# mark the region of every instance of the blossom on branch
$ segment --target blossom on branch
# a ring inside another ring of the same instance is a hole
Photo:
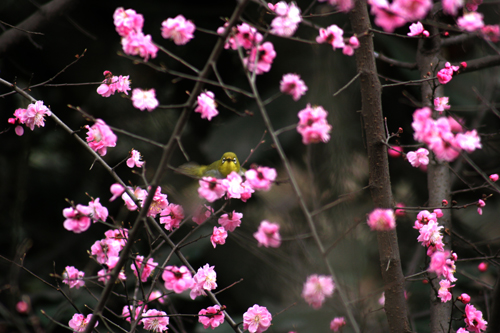
[[[291,95],[294,101],[298,101],[306,92],[308,88],[302,79],[301,80],[299,75],[290,73],[283,76],[280,82],[280,91],[285,94]]]
[[[377,208],[371,212],[368,216],[367,223],[372,230],[377,231],[385,231],[395,229],[396,223],[394,212],[392,209],[385,209]]]
[[[328,112],[324,110],[322,106],[317,106],[311,107],[311,105],[307,104],[306,108],[298,112],[299,122],[297,126],[297,130],[302,136],[302,140],[303,144],[306,144],[322,142],[328,142],[330,138],[330,134],[332,126],[327,121]]]
[[[243,329],[247,330],[251,333],[261,333],[265,331],[270,327],[271,323],[272,317],[271,313],[267,309],[267,308],[256,304],[249,308],[243,315]]]
[[[86,318],[83,314],[74,314],[71,320],[69,321],[68,326],[73,329],[74,332],[84,332],[93,315],[92,314],[88,314]],[[94,327],[98,326],[98,322],[97,320]]]
[[[143,16],[141,14],[137,14],[135,10],[131,9],[124,10],[124,7],[120,7],[115,10],[113,16],[114,24],[117,31],[119,35],[123,37],[127,36],[131,32],[138,32],[142,31],[144,20]]]
[[[102,156],[106,155],[108,147],[115,147],[116,145],[117,137],[106,123],[101,119],[97,119],[94,125],[91,128],[88,124],[84,127],[88,129],[86,140],[91,148]]]
[[[281,36],[288,37],[292,36],[298,28],[298,24],[303,20],[300,14],[300,8],[293,2],[288,5],[285,1],[281,1],[275,4],[268,3],[268,8],[273,11],[278,15],[271,21],[271,33]]]
[[[458,18],[457,20],[457,24],[460,29],[471,32],[475,31],[484,27],[483,16],[481,13],[475,12],[468,12],[463,15],[463,16]]]
[[[172,39],[176,45],[183,45],[187,44],[190,40],[194,38],[193,34],[195,30],[195,25],[191,21],[186,19],[183,15],[179,15],[174,18],[169,18],[162,22],[162,37],[166,39]]]
[[[214,99],[214,93],[210,91],[207,91],[200,94],[197,98],[197,102],[198,104],[194,111],[200,113],[202,119],[206,119],[210,121],[212,118],[218,115],[218,110],[216,109],[217,105]]]
[[[168,328],[169,322],[169,318],[164,311],[159,311],[155,309],[151,309],[144,313],[143,314],[143,319],[140,321],[144,324],[144,329],[152,331],[158,333],[166,331]]]
[[[334,50],[337,48],[344,48],[345,44],[343,39],[343,35],[344,31],[340,28],[337,25],[333,24],[326,29],[322,28],[319,29],[319,36],[316,37],[316,42],[320,44],[325,43],[331,44]]]
[[[258,246],[272,247],[276,248],[281,245],[281,237],[279,233],[280,226],[276,223],[272,223],[265,220],[261,222],[258,231],[253,234],[254,238],[258,241]]]
[[[276,53],[274,49],[274,45],[268,41],[257,47],[253,47],[250,51],[250,55],[242,60],[245,66],[250,72],[254,72],[258,75],[265,73],[270,71],[272,62],[276,56]]]
[[[156,98],[155,93],[155,89],[145,90],[140,89],[136,88],[132,91],[132,95],[131,99],[134,107],[142,111],[146,109],[150,111],[154,110],[159,104],[158,100]]]
[[[74,288],[78,289],[86,284],[83,280],[85,274],[83,271],[79,271],[79,270],[72,266],[66,266],[65,270],[62,275],[63,277],[63,283],[68,284],[70,288]]]
[[[214,329],[223,323],[224,321],[225,316],[219,305],[213,305],[215,306],[210,306],[206,309],[201,309],[198,314],[199,322],[204,325],[204,329],[206,329],[210,326],[213,330]]]
[[[327,297],[331,297],[335,289],[335,285],[331,276],[313,274],[308,277],[303,287],[302,296],[306,302],[310,305],[315,309],[320,309]]]

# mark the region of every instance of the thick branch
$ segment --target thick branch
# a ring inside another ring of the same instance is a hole
[[[79,0],[54,0],[42,6],[33,14],[17,26],[18,29],[12,28],[0,35],[0,58],[7,54],[11,48],[25,39],[29,39],[29,33],[24,31],[34,31],[38,30],[47,24],[54,21],[55,17],[62,15],[79,2]]]
[[[385,147],[381,142],[385,141],[384,126],[381,102],[381,87],[376,70],[372,36],[363,33],[370,29],[370,19],[368,15],[366,2],[362,0],[357,0],[350,16],[351,23],[354,31],[360,38],[360,47],[356,52],[357,71],[361,74],[360,78],[362,105],[362,111],[365,127],[369,165],[371,195],[375,206],[382,208],[392,208],[393,202],[389,173],[387,151]],[[394,333],[411,332],[407,316],[407,307],[404,295],[404,278],[401,266],[396,230],[378,232],[379,252],[382,276],[385,284],[385,308],[390,331]]]

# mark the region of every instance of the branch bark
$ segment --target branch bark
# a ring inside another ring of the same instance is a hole
[[[24,31],[35,31],[40,29],[54,20],[55,18],[64,14],[73,8],[81,0],[54,0],[40,7],[37,11],[14,28],[9,29],[0,35],[0,58],[6,55],[10,49],[24,40],[29,38],[29,33]]]
[[[375,207],[386,208],[393,208],[393,201],[389,172],[387,152],[385,147],[382,143],[385,139],[385,135],[381,101],[381,86],[377,74],[374,55],[373,36],[364,33],[370,30],[370,23],[366,2],[362,0],[356,0],[354,9],[350,13],[351,26],[360,40],[360,47],[356,52],[356,60],[360,79],[362,103],[362,113],[364,122],[369,162],[370,184],[371,194]],[[395,333],[410,332],[409,322],[407,316],[407,307],[404,295],[404,284],[405,280],[402,271],[396,230],[378,232],[378,239],[381,270],[385,288],[385,308],[390,331]]]

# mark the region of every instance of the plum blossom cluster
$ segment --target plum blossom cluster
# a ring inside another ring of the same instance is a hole
[[[452,66],[449,62],[445,62],[445,67],[438,71],[437,76],[439,83],[443,84],[447,84],[451,80],[454,73],[455,72],[456,72],[461,68],[458,66]]]
[[[97,93],[103,97],[109,97],[117,92],[121,92],[127,95],[129,90],[131,90],[129,76],[113,76],[112,72],[107,70],[103,72],[105,78],[102,83],[97,89]]]
[[[436,120],[432,118],[431,108],[425,107],[414,111],[413,118],[412,127],[415,131],[414,135],[414,139],[427,145],[434,153],[438,160],[451,162],[457,158],[462,150],[470,153],[477,149],[483,148],[476,130],[468,131],[464,133],[461,125],[451,117],[441,117]]]
[[[395,29],[404,25],[408,22],[415,22],[424,19],[431,8],[433,4],[431,0],[395,0],[390,3],[386,0],[369,0],[368,2],[371,6],[371,14],[375,16],[374,20],[375,24],[381,27],[385,32],[393,32]]]
[[[93,126],[86,125],[85,127],[88,130],[86,140],[92,150],[96,151],[99,155],[104,156],[106,155],[108,147],[116,147],[117,137],[113,132],[109,126],[101,119],[97,119]]]
[[[344,31],[335,24],[325,28],[327,29],[321,28],[319,30],[319,36],[316,37],[316,42],[320,44],[324,43],[331,44],[334,50],[338,48],[343,49],[343,54],[350,56],[354,54],[355,49],[359,48],[359,41],[356,36],[351,36],[348,40],[346,44],[343,37]]]
[[[463,16],[458,18],[457,20],[457,24],[460,29],[470,32],[478,30],[484,27],[483,16],[482,14],[474,11],[466,13],[465,12]]]
[[[205,291],[209,291],[213,290],[217,288],[217,282],[216,284],[217,275],[215,271],[214,266],[210,266],[208,263],[199,268],[197,272],[193,277],[193,287],[191,288],[190,297],[194,300],[198,296],[207,296]]]
[[[151,35],[145,35],[142,31],[144,20],[143,16],[141,14],[137,14],[135,10],[131,9],[124,10],[121,6],[115,10],[113,17],[114,23],[117,33],[122,37],[121,41],[122,47],[124,52],[129,55],[138,55],[146,61],[150,58],[155,58],[157,54],[158,48],[152,41]]]
[[[244,66],[251,72],[254,72],[259,75],[269,71],[276,55],[273,44],[269,41],[262,43],[263,37],[256,29],[245,23],[243,23],[233,28],[226,42],[225,46],[226,50],[230,48],[235,50],[242,46],[247,52],[248,56],[243,59]],[[224,26],[217,29],[217,34],[224,34],[227,27],[227,22]]]
[[[87,315],[86,317],[82,314],[76,314],[73,315],[72,319],[69,321],[68,326],[73,329],[74,332],[84,332],[93,315],[91,314]],[[98,325],[98,321],[95,322],[97,323],[93,326],[95,327]]]
[[[328,142],[330,138],[330,134],[332,126],[327,121],[328,112],[320,106],[311,107],[311,105],[307,104],[306,108],[298,112],[299,122],[297,126],[297,130],[302,136],[302,140],[303,144],[308,144],[322,142]]]
[[[182,15],[178,15],[174,18],[169,18],[162,22],[162,37],[166,39],[172,39],[176,45],[183,45],[187,44],[190,40],[194,38],[193,34],[196,28],[194,24],[189,20],[188,20]]]
[[[266,307],[256,304],[249,308],[243,315],[243,329],[247,330],[251,333],[261,333],[265,331],[270,327],[272,319],[272,315],[267,309]]]
[[[430,33],[426,30],[424,28],[421,22],[418,22],[411,24],[410,27],[409,26],[410,32],[406,34],[409,36],[418,36],[429,37]]]
[[[128,237],[128,229],[122,228],[118,229],[111,229],[105,232],[106,237],[95,242],[91,247],[91,254],[99,264],[103,265],[104,268],[97,273],[99,282],[106,283],[109,279],[109,275],[118,262],[121,250],[125,247]],[[119,274],[118,279],[123,280],[127,279],[125,274],[122,270]],[[146,269],[141,271],[143,272],[148,270]]]
[[[224,305],[222,309],[219,305],[213,305],[215,306],[210,306],[206,309],[200,310],[198,314],[199,318],[199,322],[203,325],[205,329],[210,328],[214,329],[219,326],[224,322],[225,316],[223,312]]]
[[[75,233],[80,233],[86,231],[90,226],[91,222],[106,221],[108,216],[108,212],[107,208],[101,205],[99,197],[91,200],[87,206],[82,205],[78,204],[74,207],[70,207],[63,209],[63,216],[66,218],[63,224],[64,228],[69,231],[73,231]]]
[[[309,276],[303,286],[302,296],[307,303],[315,309],[321,308],[327,297],[331,297],[335,289],[335,285],[331,276],[313,274]]]
[[[51,116],[51,111],[43,103],[43,101],[37,101],[28,105],[27,109],[17,108],[14,113],[14,118],[9,118],[7,123],[13,124],[23,124],[29,128],[33,131],[35,126],[40,127],[44,127],[45,123],[45,116]],[[22,136],[24,133],[24,128],[19,125],[15,126],[15,132],[18,136]]]
[[[78,289],[83,286],[85,285],[85,281],[83,279],[85,275],[84,271],[79,271],[79,270],[72,266],[66,266],[65,270],[62,275],[63,279],[62,282],[68,285],[69,285],[70,288],[74,288]]]
[[[211,266],[207,263],[202,267],[198,269],[197,273],[193,277],[190,271],[186,266],[176,267],[178,266],[166,266],[163,271],[162,276],[165,288],[179,294],[186,290],[190,290],[190,296],[193,300],[198,296],[206,296],[206,291],[210,291],[217,288],[217,282],[216,284],[217,275],[213,266]]]
[[[148,277],[152,274],[155,268],[157,267],[158,263],[154,262],[153,258],[149,258],[147,262],[144,261],[144,257],[139,255],[137,255],[134,261],[131,265],[131,268],[135,276],[138,277],[140,274],[140,278],[143,283],[147,281]]]
[[[169,318],[166,312],[153,309],[147,310],[147,305],[143,304],[140,300],[137,305],[133,306],[129,305],[125,305],[122,311],[122,315],[127,321],[131,322],[131,311],[135,313],[133,320],[137,320],[141,318],[138,323],[143,325],[145,330],[149,330],[158,333],[163,332],[168,330]]]
[[[441,115],[443,111],[450,109],[451,106],[447,103],[449,103],[449,97],[436,97],[434,100],[434,110],[440,112]]]
[[[147,214],[148,217],[156,217],[159,213],[160,217],[160,223],[165,224],[165,228],[170,231],[179,227],[180,223],[184,217],[184,212],[182,207],[178,205],[170,203],[167,198],[167,194],[161,193],[161,187],[157,187]],[[133,211],[138,209],[137,205],[128,194],[123,186],[115,182],[110,188],[110,190],[113,195],[110,201],[113,201],[120,196],[126,205],[128,210]],[[126,187],[132,192],[139,202],[139,204],[142,208],[142,202],[148,197],[148,190],[138,188]]]
[[[271,33],[281,36],[285,37],[289,37],[293,35],[297,29],[299,24],[302,20],[300,13],[300,8],[293,2],[288,5],[285,1],[281,1],[275,4],[269,3],[268,4],[269,9],[274,12],[277,16],[272,20],[271,25]]]

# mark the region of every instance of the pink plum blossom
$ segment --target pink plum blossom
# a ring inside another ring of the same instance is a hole
[[[213,202],[223,197],[226,192],[226,188],[222,185],[221,181],[216,178],[212,177],[203,177],[199,182],[200,187],[198,189],[198,193],[200,198],[204,198],[209,202]]]
[[[458,71],[460,67],[458,66],[452,66],[449,62],[445,62],[445,67],[438,71],[437,76],[439,83],[444,84],[448,83],[452,78],[454,72]]]
[[[201,113],[201,118],[204,119],[210,120],[214,117],[218,115],[218,110],[216,109],[217,105],[214,99],[214,93],[210,91],[207,91],[202,93],[197,97],[197,101],[198,105],[195,109],[195,112]]]
[[[466,326],[467,330],[471,332],[479,333],[482,331],[486,330],[487,326],[487,322],[483,319],[483,316],[481,311],[476,310],[474,306],[468,303],[465,307],[465,312],[466,318],[464,319]]]
[[[128,229],[124,228],[119,228],[117,229],[111,229],[105,232],[105,234],[106,238],[117,242],[121,251],[126,244],[128,239]]]
[[[152,201],[148,211],[147,216],[155,217],[168,207],[169,203],[167,199],[167,195],[162,193],[161,192],[161,188],[159,185],[156,189],[155,194]]]
[[[113,16],[114,24],[117,32],[120,36],[124,37],[128,35],[131,31],[138,32],[142,31],[144,20],[142,14],[137,14],[135,10],[131,9],[124,10],[124,7],[120,7],[115,10]]]
[[[468,304],[470,302],[471,298],[468,294],[464,293],[462,293],[457,299],[461,301],[464,304]]]
[[[251,333],[261,333],[265,331],[270,327],[271,323],[272,317],[271,313],[267,309],[267,308],[256,304],[249,308],[243,315],[243,329],[247,330]]]
[[[480,138],[478,135],[476,130],[471,130],[473,131],[468,131],[464,133],[458,133],[456,136],[456,142],[460,148],[470,153],[477,149],[481,149],[482,147],[481,143],[480,142]]]
[[[112,95],[116,92],[122,92],[128,95],[128,90],[130,90],[130,83],[129,76],[114,76],[111,72],[106,70],[103,74],[105,77],[102,84],[97,88],[97,93],[104,97],[108,97]]]
[[[499,175],[497,174],[491,174],[489,177],[489,179],[493,182],[494,182],[498,181],[499,177]]]
[[[385,209],[377,208],[369,214],[367,219],[367,223],[372,230],[377,231],[385,231],[394,229],[396,226],[396,222],[394,212],[392,209]]]
[[[275,4],[268,3],[268,8],[273,11],[278,15],[271,21],[271,33],[281,36],[288,37],[292,36],[298,28],[298,25],[302,20],[300,13],[300,8],[293,2],[288,5],[285,1],[281,1]]]
[[[89,202],[90,216],[93,221],[93,222],[102,221],[106,221],[106,220],[108,216],[108,209],[102,205],[99,201],[101,199],[98,198],[94,199]]]
[[[437,209],[433,210],[433,213],[437,216],[435,217],[440,218],[444,215],[441,209]]]
[[[227,193],[226,192],[227,196],[228,199],[233,198],[241,199],[242,192],[243,194],[245,190],[245,189],[242,185],[242,178],[239,174],[234,171],[232,171],[226,178],[222,180],[222,186],[226,189]]]
[[[84,127],[88,129],[86,140],[91,148],[102,156],[106,155],[108,147],[116,147],[117,137],[102,119],[97,119],[94,125],[91,128],[88,124]]]
[[[141,271],[141,276],[140,278],[142,282],[147,282],[148,277],[151,275],[158,263],[154,262],[153,258],[149,258],[147,262],[148,263],[144,263],[144,258],[145,257],[137,255],[135,259],[135,263],[131,263],[131,268],[137,278],[138,275],[137,270],[138,268],[140,273]]]
[[[254,72],[258,75],[265,73],[270,71],[273,61],[276,56],[276,53],[274,49],[274,45],[268,41],[257,47],[253,47],[250,51],[250,55],[243,59],[243,63],[250,72]]]
[[[106,238],[101,240],[96,241],[91,247],[91,254],[96,256],[96,261],[101,264],[108,264],[109,259],[113,257],[118,257],[119,253],[122,248],[119,242],[113,239]]]
[[[460,327],[462,328],[460,328],[455,332],[458,333],[470,333],[470,332],[466,330],[467,329]]]
[[[232,232],[238,227],[241,225],[241,219],[244,215],[233,210],[233,212],[221,215],[219,219],[218,218],[218,223],[222,226],[228,231]]]
[[[63,273],[63,283],[68,284],[70,288],[74,288],[78,289],[83,286],[85,285],[85,281],[83,279],[85,274],[83,271],[79,271],[79,270],[72,266],[66,266],[65,270]]]
[[[442,241],[443,237],[441,231],[444,227],[439,225],[436,221],[431,220],[426,224],[422,226],[419,230],[419,236],[416,240],[421,243],[422,246],[427,247],[432,247],[442,251],[444,249],[444,245]]]
[[[471,32],[480,29],[484,27],[483,16],[481,13],[475,12],[468,12],[463,15],[463,16],[458,18],[457,20],[457,24],[460,29]]]
[[[452,293],[448,290],[456,285],[451,285],[450,281],[449,281],[445,279],[439,282],[440,286],[440,288],[438,292],[438,296],[441,300],[441,302],[445,303],[451,300],[452,298]]]
[[[291,95],[294,101],[298,101],[306,92],[308,89],[303,80],[301,80],[299,75],[290,73],[283,75],[282,79],[280,83],[280,91],[285,94]]]
[[[165,304],[167,297],[167,295],[164,295],[161,291],[157,290],[153,290],[149,296],[148,301],[157,301],[161,304]]]
[[[392,146],[392,147],[387,149],[388,155],[391,157],[396,158],[401,156],[404,151],[403,147],[399,146]]]
[[[110,192],[114,195],[110,198],[109,202],[113,201],[124,193],[124,188],[121,184],[115,183],[111,185],[110,190]]]
[[[482,208],[486,206],[485,201],[484,201],[481,199],[479,199],[477,205],[478,208],[477,211],[479,215],[482,215]]]
[[[86,328],[92,317],[92,314],[88,314],[86,318],[83,314],[74,314],[71,320],[69,321],[68,326],[73,329],[74,332],[83,332],[87,329]],[[94,327],[98,326],[98,322],[97,320]]]
[[[107,269],[104,268],[98,272],[98,281],[100,281],[105,284],[110,279],[110,275],[112,270],[116,265],[120,257],[116,256],[111,256],[113,257],[108,257],[106,262],[104,263],[107,267]],[[124,282],[127,278],[123,269],[119,272],[118,279],[119,280]]]
[[[424,28],[421,22],[418,22],[411,24],[410,27],[409,26],[410,32],[406,34],[409,36],[419,36],[421,35],[425,37],[429,37],[429,32],[426,30]]]
[[[166,39],[172,39],[176,45],[184,45],[194,38],[193,34],[195,30],[195,25],[191,21],[186,19],[183,15],[179,15],[174,18],[169,18],[162,22],[162,37]]]
[[[385,32],[393,32],[397,28],[402,26],[406,23],[406,19],[402,17],[400,13],[398,13],[396,6],[396,0],[390,5],[387,0],[368,0],[368,2],[371,6],[371,14],[375,16],[374,22],[378,26],[382,27]]]
[[[496,43],[500,41],[500,25],[496,24],[498,25],[487,25],[481,28],[481,33],[483,36],[483,38],[487,39],[494,43]]]
[[[448,251],[444,251],[436,251],[431,255],[431,259],[428,271],[436,273],[436,275],[444,277],[451,282],[455,282],[457,279],[452,275],[455,271],[456,267],[455,266],[456,254],[452,254]]]
[[[335,332],[339,331],[342,327],[346,325],[346,322],[344,317],[335,317],[330,323],[330,329]]]
[[[409,22],[416,21],[424,19],[429,11],[433,5],[433,0],[394,0],[391,5],[392,10],[399,15]]]
[[[135,310],[134,311],[134,307],[130,305],[125,305],[122,310],[122,317],[125,318],[126,321],[131,322],[131,317],[130,312],[131,310],[135,313],[133,318],[134,322],[138,318],[142,308],[142,302],[140,302],[135,306]],[[145,305],[143,309],[144,312],[147,308],[147,305]]]
[[[153,44],[152,40],[151,35],[145,35],[141,32],[136,32],[132,31],[122,38],[121,42],[124,53],[128,55],[138,55],[143,58],[146,63],[150,58],[156,58],[158,47]]]
[[[351,36],[349,39],[348,43],[346,44],[345,45],[343,49],[343,54],[346,55],[351,56],[354,54],[354,50],[358,48],[359,48],[360,44],[358,38],[355,36]]]
[[[327,297],[331,297],[335,289],[335,285],[331,276],[313,274],[308,277],[303,287],[302,296],[306,302],[310,305],[315,309],[321,308]]]
[[[174,229],[179,228],[181,222],[184,218],[184,210],[182,206],[176,204],[170,203],[167,207],[160,212],[160,223],[164,225],[165,229],[171,231]]]
[[[75,207],[77,208],[71,207],[63,209],[63,216],[66,218],[63,224],[64,228],[75,233],[80,233],[86,231],[90,226],[91,222],[90,213],[91,215],[91,210],[88,206],[84,206],[79,204]]]
[[[331,130],[332,126],[327,121],[328,112],[324,110],[322,106],[317,106],[311,107],[311,105],[307,104],[306,108],[298,112],[299,122],[297,126],[297,130],[302,136],[302,140],[303,144],[317,143],[322,141],[323,142],[328,142],[330,138],[329,134]]]
[[[429,157],[428,156],[429,152],[427,149],[423,148],[419,148],[416,152],[412,151],[411,151],[407,153],[407,158],[410,163],[413,167],[418,167],[421,165],[428,165],[429,161]]]
[[[21,314],[27,314],[29,311],[29,304],[26,302],[22,300],[22,301],[17,302],[15,307],[17,312]]]
[[[128,210],[133,211],[137,209],[138,208],[136,204],[135,203],[126,192],[123,192],[122,196],[121,197],[127,207]],[[138,187],[137,187],[132,191],[134,195],[139,201],[142,206],[142,201],[147,197],[148,193],[147,191]],[[128,189],[132,190],[131,188]]]
[[[417,219],[415,223],[414,229],[420,229],[425,225],[426,225],[431,221],[433,221],[437,223],[437,215],[435,212],[431,213],[430,212],[426,210],[421,210],[417,215]]]
[[[155,96],[155,89],[145,90],[140,89],[136,88],[132,91],[132,95],[131,99],[134,107],[142,111],[146,110],[150,111],[154,110],[159,104],[159,103]]]
[[[10,118],[8,123],[17,123],[23,124],[29,128],[33,131],[35,126],[40,127],[44,127],[45,123],[45,116],[51,116],[51,112],[43,103],[43,101],[37,101],[28,105],[27,109],[16,109],[14,113],[15,118]],[[21,131],[16,128],[16,134],[20,136],[25,131],[23,130]]]
[[[339,11],[346,13],[350,11],[354,6],[354,4],[353,0],[318,0],[318,2],[323,2],[328,1],[328,2],[331,6],[335,6],[337,7]]]
[[[480,6],[483,2],[483,0],[467,0],[465,6],[466,7],[468,11],[472,12],[477,11],[479,4]]]
[[[406,214],[405,209],[403,209],[407,206],[404,203],[400,202],[395,204],[397,205],[396,206],[401,208],[396,208],[395,211],[395,216],[400,217],[405,216]]]
[[[326,29],[322,28],[319,29],[319,36],[316,37],[316,42],[320,44],[325,43],[331,44],[334,50],[337,48],[344,48],[345,44],[343,39],[343,35],[344,31],[335,24],[330,26]]]
[[[192,278],[191,272],[189,270],[186,266],[176,267],[178,266],[166,266],[162,274],[162,277],[165,282],[165,288],[168,290],[172,290],[176,293],[182,293],[184,290],[192,288],[194,282]]]
[[[481,262],[478,266],[478,270],[483,273],[487,271],[489,264],[486,262]]]
[[[158,333],[166,331],[168,328],[169,322],[169,318],[165,312],[154,309],[151,309],[144,313],[143,312],[143,317],[142,321],[145,330],[149,330]]]
[[[451,106],[447,103],[449,103],[449,97],[438,97],[434,99],[434,110],[437,111],[443,112],[444,111],[450,109]]]
[[[449,15],[456,16],[458,13],[458,9],[460,9],[464,4],[464,0],[442,0],[441,3],[442,3],[443,11],[444,13]]]
[[[126,163],[129,168],[133,168],[135,166],[139,168],[141,168],[145,162],[143,161],[141,161],[141,153],[138,151],[134,149],[133,148],[130,152],[130,156],[127,160]]]
[[[281,245],[281,237],[279,233],[280,226],[276,223],[271,223],[265,220],[260,223],[258,231],[253,234],[254,238],[258,241],[258,246],[272,247],[276,248]]]
[[[203,309],[199,311],[198,315],[199,321],[204,327],[204,329],[210,328],[214,329],[223,323],[224,321],[225,316],[222,310],[219,305],[213,305],[215,306],[210,306],[206,309]]]
[[[236,27],[233,27],[232,31],[225,45],[226,49],[230,48],[234,50],[238,50],[238,47],[242,47],[247,50],[252,48],[261,43],[264,37],[257,30],[257,29],[251,26],[246,23],[242,23]],[[217,28],[217,34],[223,34],[227,25],[227,23],[222,27]]]
[[[277,176],[276,170],[273,168],[258,166],[258,167],[250,169],[245,172],[245,176],[249,185],[256,190],[261,190],[268,191],[275,180]]]
[[[194,300],[198,296],[202,295],[206,295],[205,290],[209,291],[217,288],[217,284],[216,281],[217,275],[214,269],[214,266],[210,266],[209,264],[205,264],[204,266],[199,268],[197,272],[193,277],[194,284],[190,293],[190,297]]]
[[[214,226],[213,232],[210,238],[212,244],[215,249],[216,247],[216,245],[224,245],[228,235],[227,232],[224,227],[218,227]]]
[[[208,219],[214,212],[213,208],[209,206],[205,205],[202,205],[198,206],[194,214],[193,215],[192,220],[199,225],[200,225]]]

